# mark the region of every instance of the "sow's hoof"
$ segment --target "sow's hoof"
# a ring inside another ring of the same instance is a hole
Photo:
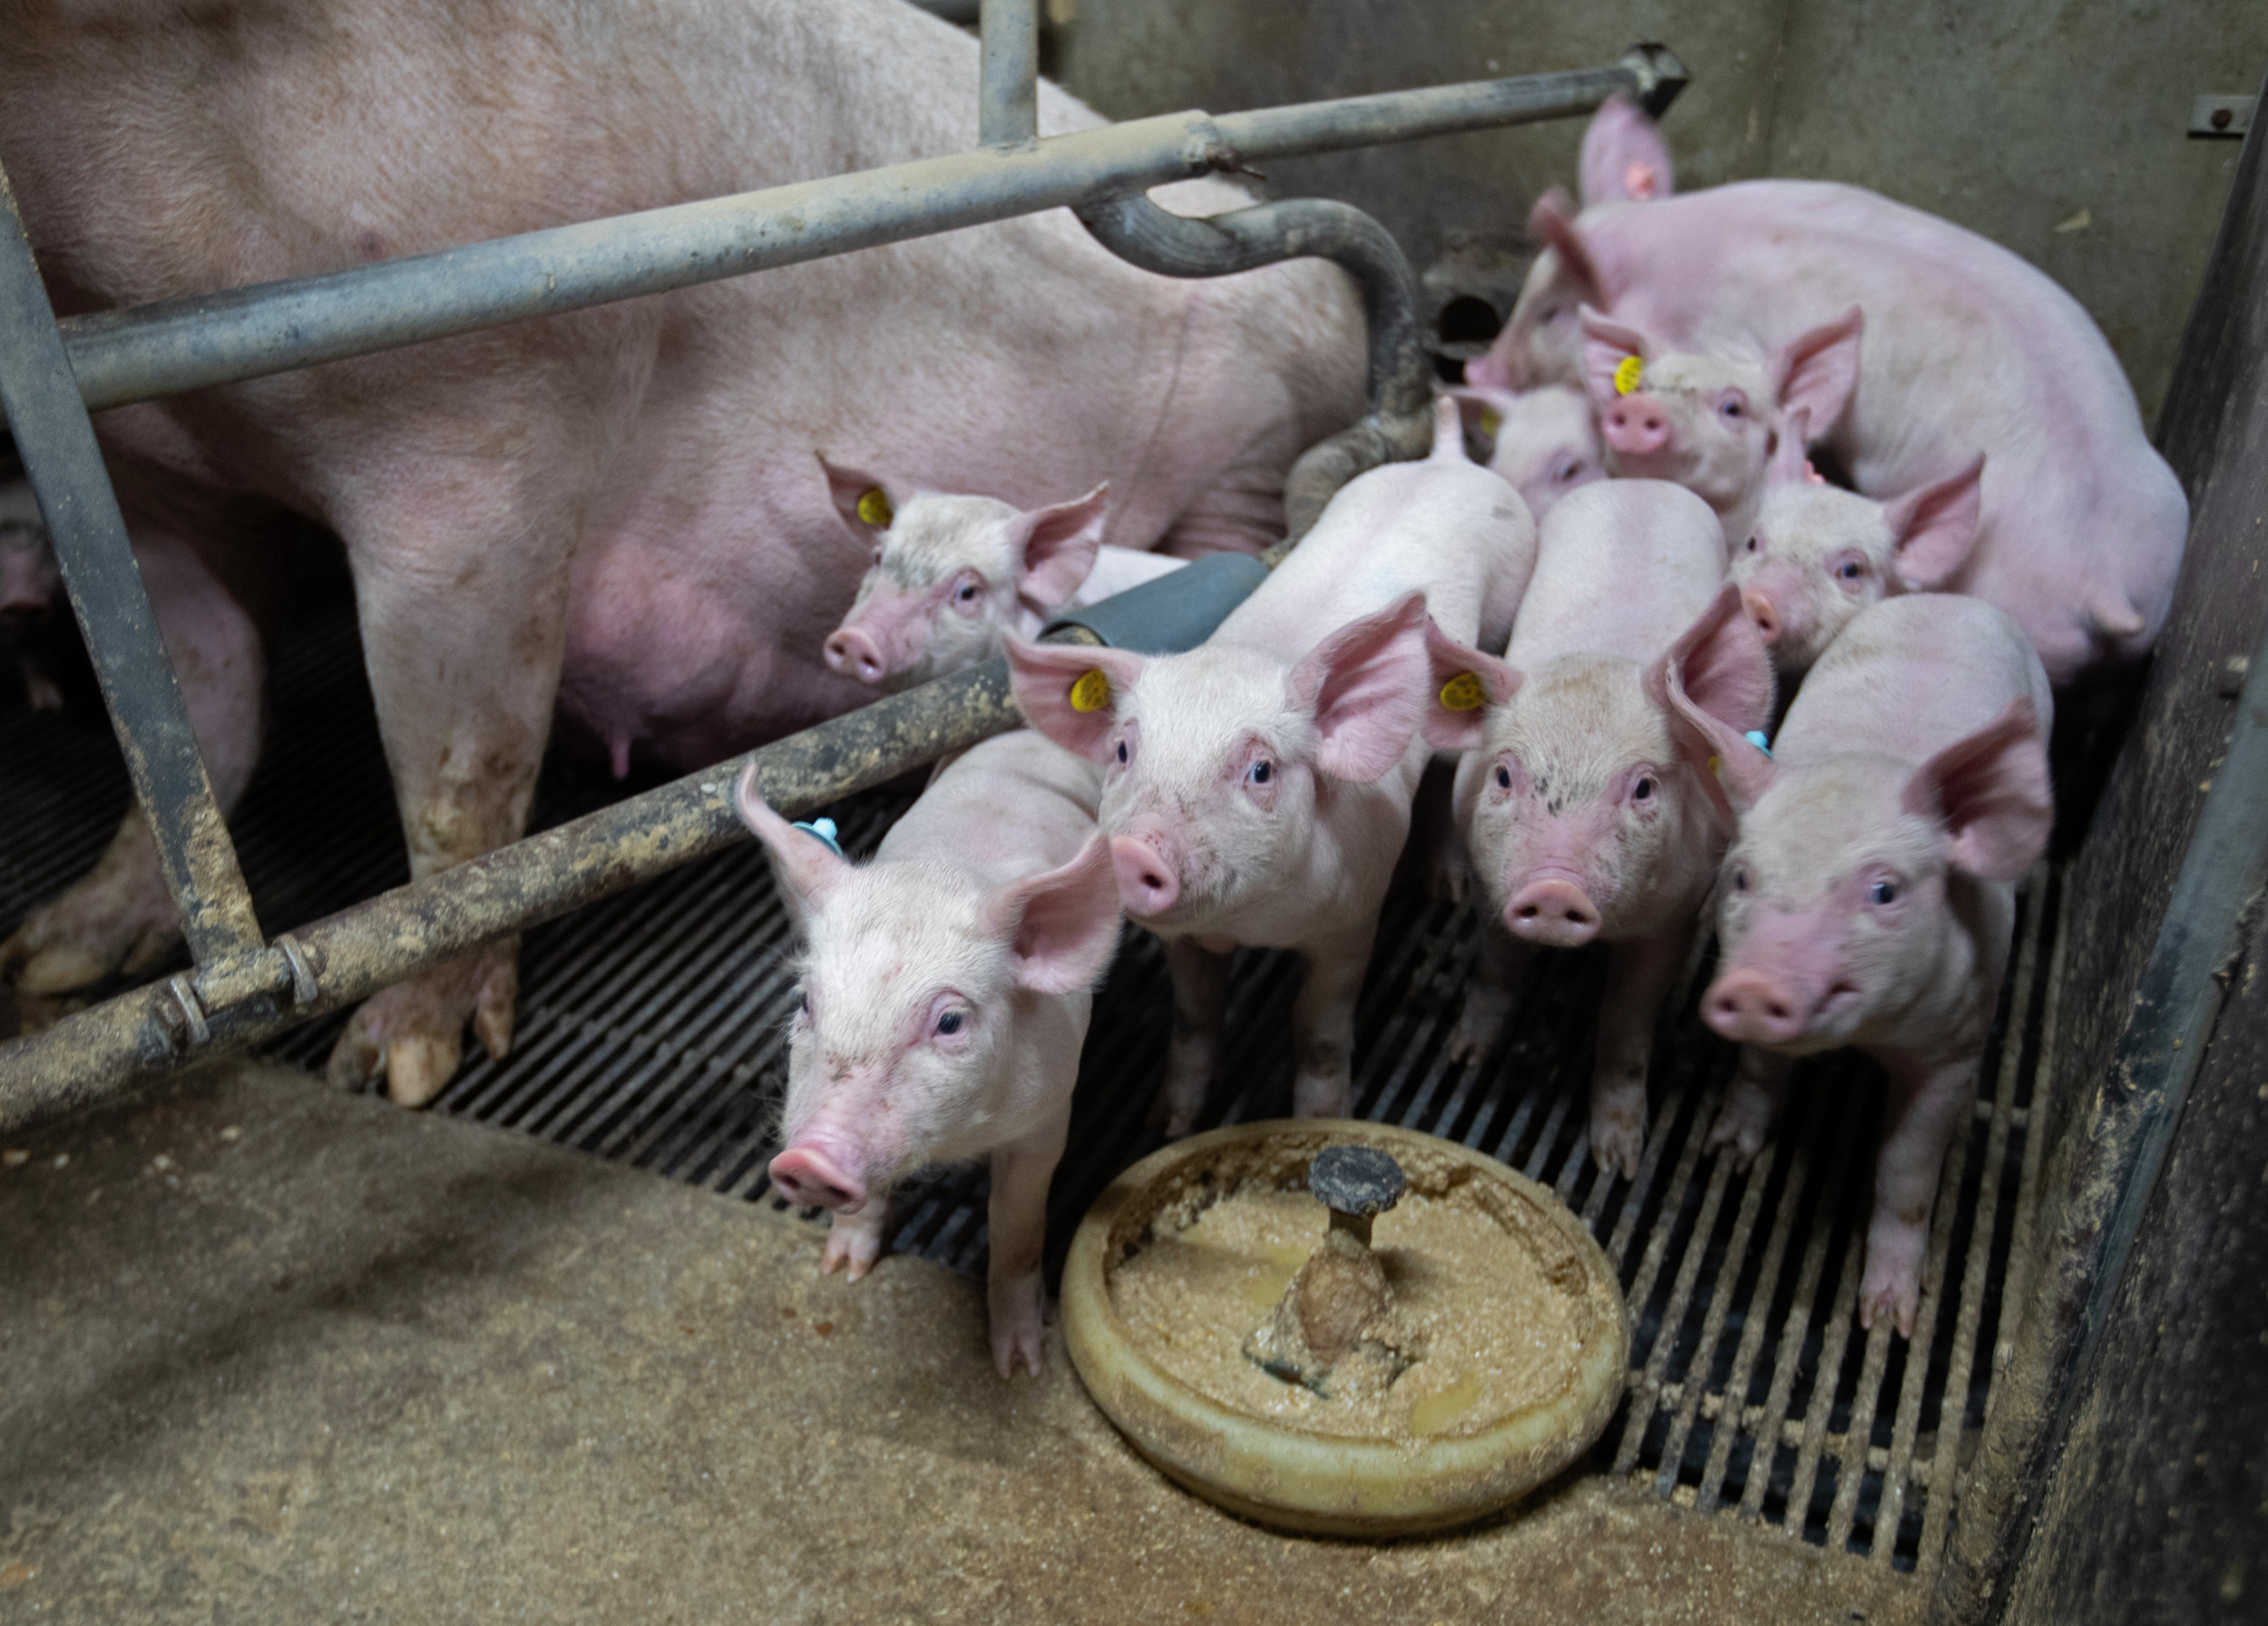
[[[154,847],[138,816],[131,818],[93,870],[59,896],[37,909],[0,946],[0,973],[26,995],[50,996],[72,994],[93,986],[115,975],[136,977],[161,965],[181,942],[181,931],[157,863]]]
[[[388,1097],[398,1105],[414,1108],[428,1104],[452,1080],[462,1058],[464,1030],[469,1021],[489,1056],[502,1060],[511,1047],[516,996],[518,938],[513,936],[381,992],[362,1005],[333,1048],[326,1073],[332,1084],[357,1089],[376,1075],[385,1077]]]

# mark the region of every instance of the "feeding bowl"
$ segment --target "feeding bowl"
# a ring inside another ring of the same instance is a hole
[[[1547,1189],[1486,1156],[1431,1135],[1364,1122],[1306,1120],[1234,1125],[1173,1143],[1120,1174],[1080,1222],[1062,1277],[1062,1317],[1070,1358],[1094,1400],[1147,1458],[1176,1481],[1230,1511],[1273,1527],[1306,1533],[1384,1538],[1447,1529],[1492,1513],[1559,1473],[1598,1437],[1622,1396],[1629,1342],[1628,1313],[1610,1263],[1578,1219]],[[1331,1215],[1308,1190],[1309,1165],[1325,1148],[1352,1143],[1388,1153],[1408,1181],[1399,1204],[1376,1217],[1374,1246],[1393,1293],[1395,1360],[1305,1386],[1263,1368],[1246,1347],[1324,1238]]]

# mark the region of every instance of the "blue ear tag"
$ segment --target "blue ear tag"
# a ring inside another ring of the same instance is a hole
[[[1745,736],[1748,742],[1769,758],[1772,754],[1768,743],[1768,737],[1765,730],[1748,730]]]
[[[837,840],[837,825],[833,819],[823,818],[810,822],[797,822],[794,827],[825,844],[839,857],[845,857]]]

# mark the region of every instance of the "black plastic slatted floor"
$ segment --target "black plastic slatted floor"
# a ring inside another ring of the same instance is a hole
[[[1501,1053],[1474,1067],[1447,1058],[1478,926],[1469,911],[1408,898],[1391,906],[1357,1017],[1357,1114],[1448,1136],[1555,1186],[1616,1260],[1636,1318],[1630,1397],[1595,1453],[1599,1470],[1647,1474],[1666,1498],[1764,1521],[1902,1569],[1933,1550],[1989,1394],[2011,1268],[2026,1257],[2040,1149],[2025,1130],[2050,1004],[2056,889],[2040,879],[2025,895],[2018,946],[1972,1132],[1950,1159],[1916,1344],[1856,1327],[1855,1299],[1882,1087],[1871,1067],[1830,1058],[1800,1073],[1787,1122],[1749,1174],[1700,1151],[1733,1054],[1685,1012],[1660,1048],[1647,1155],[1636,1180],[1599,1178],[1588,1153],[1584,1092],[1600,956],[1539,955]],[[794,939],[752,842],[527,934],[518,1033],[507,1061],[474,1054],[433,1111],[529,1134],[748,1200],[770,1200],[763,1172],[783,1070]],[[401,881],[406,867],[349,611],[340,605],[314,617],[279,658],[269,754],[233,824],[265,928],[283,931]],[[116,748],[100,720],[15,714],[0,725],[0,930],[94,860],[127,803]],[[1078,1218],[1110,1177],[1158,1143],[1146,1121],[1168,1026],[1166,972],[1155,942],[1134,932],[1095,1009],[1067,1152],[1051,1198],[1051,1276]],[[1227,1063],[1202,1126],[1280,1115],[1289,1109],[1288,1024],[1298,967],[1289,955],[1240,953],[1232,976]],[[966,1272],[983,1268],[985,1174],[970,1168],[930,1171],[902,1192],[894,1248]],[[622,792],[601,777],[553,764],[538,798],[538,823],[557,822]],[[837,809],[849,850],[869,852],[906,798],[882,792]],[[318,1069],[344,1016],[279,1040],[276,1054]]]

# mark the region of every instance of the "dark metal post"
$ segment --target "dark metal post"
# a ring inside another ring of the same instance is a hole
[[[981,17],[981,66],[980,142],[986,147],[1013,146],[1032,142],[1037,137],[1038,0],[982,0]]]
[[[259,927],[155,621],[85,407],[5,174],[0,174],[0,399],[36,496],[121,744],[137,799],[154,836],[161,867],[192,953],[201,967],[262,945]]]

